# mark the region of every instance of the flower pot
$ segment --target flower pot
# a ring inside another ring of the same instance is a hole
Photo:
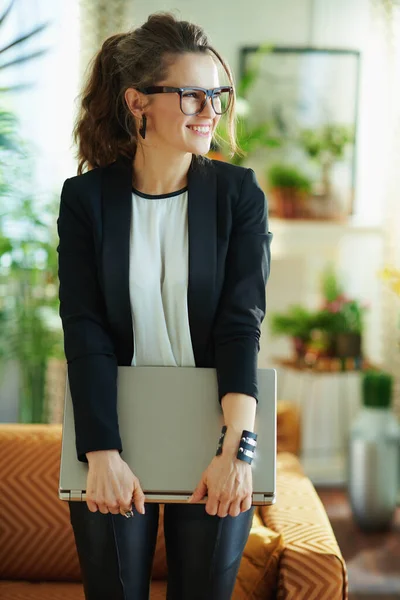
[[[292,219],[305,217],[307,216],[306,205],[308,194],[295,188],[275,187],[271,191],[274,200],[276,216],[281,218]]]
[[[298,337],[293,337],[292,340],[293,347],[296,358],[296,359],[300,360],[303,359],[306,353],[307,349],[305,341],[302,338]]]
[[[335,335],[334,339],[335,355],[340,358],[357,358],[362,356],[362,338],[361,334],[357,333],[339,333]]]
[[[400,459],[399,448],[400,434],[398,422],[390,409],[371,407],[363,407],[357,417],[351,428],[349,442],[348,489],[350,502],[354,519],[360,528],[366,531],[375,531],[386,530],[391,527],[397,504],[397,497],[399,485]]]

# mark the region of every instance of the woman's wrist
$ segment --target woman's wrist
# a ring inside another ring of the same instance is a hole
[[[247,429],[238,430],[236,427],[223,425],[217,449],[216,456],[222,455],[233,460],[236,458],[242,462],[246,462],[251,465],[255,457],[255,453],[257,444],[257,435],[253,430]]]
[[[86,455],[87,458],[89,463],[95,460],[99,460],[112,457],[115,455],[119,455],[119,450],[117,449],[107,449],[105,450],[99,450],[87,452]]]
[[[241,436],[243,429],[239,430],[231,426],[228,426],[224,435],[222,447],[222,455],[229,455],[236,456],[239,447]]]

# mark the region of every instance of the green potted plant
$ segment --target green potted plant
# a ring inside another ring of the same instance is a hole
[[[328,199],[332,197],[332,170],[335,163],[339,160],[343,159],[345,150],[348,145],[354,142],[354,128],[346,125],[328,123],[317,129],[302,129],[299,134],[298,140],[300,145],[311,159],[315,161],[319,164],[321,171],[321,175],[320,196]]]
[[[20,220],[25,219],[31,224],[26,231],[17,236],[3,234],[3,244],[0,256],[4,258],[0,273],[0,323],[0,357],[4,360],[16,359],[20,366],[20,385],[19,422],[45,423],[48,418],[48,408],[46,404],[46,376],[49,357],[63,358],[62,332],[58,314],[58,295],[56,243],[55,231],[42,222],[32,197],[24,197],[11,213]],[[47,214],[53,214],[55,223],[55,203],[47,208]]]
[[[340,283],[333,267],[329,266],[324,272],[322,276],[322,291],[324,300],[319,315],[321,327],[331,335],[331,355],[342,358],[350,357],[355,358],[362,358],[362,336],[364,328],[364,316],[367,309],[366,305],[355,299],[350,298],[346,296]]]
[[[1,182],[0,207],[0,352],[1,363],[0,374],[4,376],[4,366],[10,361],[18,361],[20,377],[19,422],[47,422],[46,392],[46,374],[49,357],[62,357],[62,330],[58,312],[57,242],[56,221],[59,202],[58,192],[51,201],[39,203],[39,199],[29,191],[34,188],[31,179],[32,157],[26,144],[13,133],[18,151],[10,151],[8,147],[0,147]]]
[[[318,326],[315,317],[315,313],[300,305],[292,305],[286,313],[272,313],[270,317],[270,330],[273,335],[278,335],[289,336],[292,340],[294,353],[297,360],[302,360],[307,352],[308,345],[312,339],[312,333]]]
[[[357,524],[366,531],[386,530],[391,526],[397,502],[399,475],[400,470],[399,453],[400,432],[398,422],[392,409],[393,376],[381,370],[373,369],[366,371],[362,376],[362,406],[351,428],[350,435],[348,487],[353,516]]]
[[[296,166],[285,164],[274,164],[267,171],[267,177],[270,190],[275,202],[275,208],[277,216],[283,218],[299,218],[307,216],[306,204],[312,188],[312,183],[310,178],[299,170]]]
[[[381,370],[375,369],[369,369],[363,374],[362,381],[362,398],[363,406],[368,407],[387,409],[391,408],[392,402],[393,380],[393,376]]]
[[[5,222],[13,216],[20,220],[35,218],[30,211],[32,198],[28,200],[14,194],[12,190],[20,174],[14,171],[9,159],[19,160],[23,164],[27,158],[25,144],[17,135],[18,123],[16,115],[0,106],[0,258],[5,259],[0,266],[0,376],[4,376],[5,365],[10,358],[20,360],[22,378],[20,412],[22,420],[35,421],[44,415],[38,403],[44,403],[44,394],[40,383],[43,379],[40,368],[35,371],[35,365],[41,364],[43,340],[50,335],[48,328],[44,324],[44,317],[33,308],[30,296],[38,290],[37,284],[30,287],[35,281],[32,260],[36,250],[30,240],[18,239],[7,233]],[[1,63],[0,67],[1,71],[32,61],[46,54],[49,50],[30,47],[23,50],[26,44],[36,40],[47,27],[49,23],[42,23],[8,41],[0,47]],[[7,26],[7,20],[16,4],[15,0],[10,0],[0,16],[0,29],[4,30]],[[32,86],[32,82],[17,83],[1,87],[2,95]],[[28,361],[26,350],[32,344]],[[39,303],[36,296],[34,302]],[[49,247],[49,257],[52,251]]]

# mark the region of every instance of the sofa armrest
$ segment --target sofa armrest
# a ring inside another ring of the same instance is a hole
[[[295,403],[289,401],[279,400],[277,403],[277,452],[289,452],[297,455],[300,453],[301,441],[301,421],[300,412]]]
[[[322,600],[348,600],[348,583],[346,566],[324,507],[311,482],[305,475],[297,458],[291,453],[279,453],[277,465],[277,501],[275,505],[260,507],[260,513],[266,526],[284,535],[285,549],[280,560],[277,600],[308,600],[313,597]]]

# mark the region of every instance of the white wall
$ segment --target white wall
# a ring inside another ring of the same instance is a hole
[[[218,2],[214,0],[206,0],[199,2],[192,0],[136,0],[127,10],[127,23],[133,26],[140,26],[152,12],[165,10],[174,12],[178,18],[195,22],[204,28],[209,36],[212,44],[220,51],[229,62],[235,72],[238,67],[238,50],[241,46],[252,45],[267,40],[277,44],[289,42],[295,45],[307,44],[309,40],[310,22],[310,10],[313,0],[248,0],[244,3],[235,0],[231,2],[227,0]]]

